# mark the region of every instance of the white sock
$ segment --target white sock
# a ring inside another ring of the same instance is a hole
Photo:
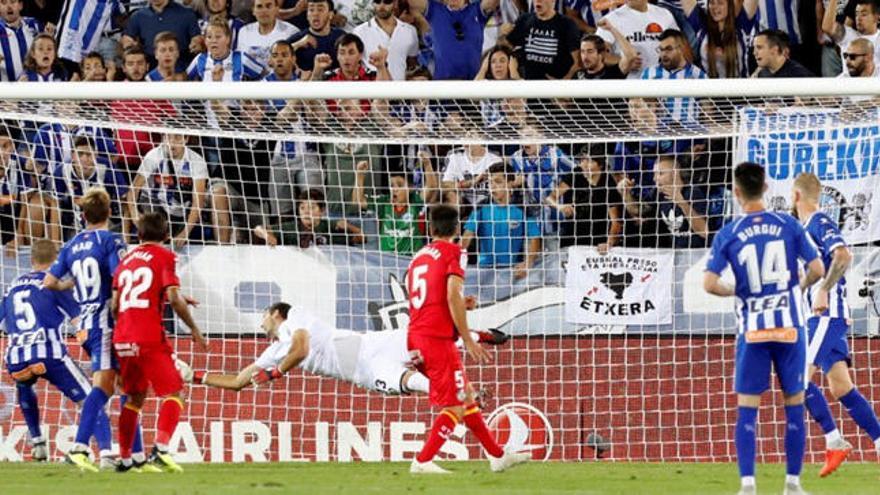
[[[800,486],[800,479],[799,475],[786,475],[785,483],[789,485],[793,485]]]
[[[132,464],[132,459],[130,458],[121,458],[120,461],[124,466],[131,466]]]
[[[824,435],[825,436],[826,446],[831,444],[842,439],[842,437],[838,429],[834,429],[834,430]]]
[[[429,389],[430,382],[426,376],[420,373],[412,373],[406,380],[404,385],[407,391],[413,392],[417,392],[428,393]]]
[[[756,480],[754,476],[745,476],[741,477],[741,486],[744,487],[752,487],[756,486]]]
[[[45,443],[46,441],[45,437],[41,436],[39,437],[31,438],[30,443],[31,445],[35,445]]]
[[[132,458],[135,462],[139,463],[143,463],[146,460],[144,452],[135,452],[137,453],[132,453]]]
[[[110,450],[100,450],[99,455],[99,457],[103,458],[106,457],[112,457],[112,451]]]
[[[168,452],[168,445],[166,444],[158,443],[157,441],[156,446],[160,452]]]
[[[86,452],[90,450],[89,446],[81,443],[75,443],[73,449],[74,452]]]
[[[880,453],[880,438],[878,438],[874,440],[875,449]]]

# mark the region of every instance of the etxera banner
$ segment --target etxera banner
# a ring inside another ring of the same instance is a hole
[[[822,207],[824,211],[837,221],[846,239],[852,244],[870,242],[880,239],[880,140],[880,129],[876,112],[858,118],[860,123],[852,123],[852,116],[841,113],[839,109],[784,108],[773,111],[751,108],[741,110],[736,149],[736,162],[749,161],[766,166],[768,190],[765,198],[770,209],[788,212],[791,208],[792,182],[799,173],[814,172],[823,184]]]
[[[674,254],[670,251],[638,249],[621,249],[602,255],[594,247],[574,246],[569,249],[565,293],[565,316],[567,322],[589,324],[654,325],[672,323],[672,307]]]

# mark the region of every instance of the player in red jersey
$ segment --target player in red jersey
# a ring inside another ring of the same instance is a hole
[[[476,403],[474,391],[465,376],[459,352],[454,342],[460,336],[469,356],[478,363],[488,362],[492,358],[473,338],[469,329],[466,314],[466,301],[463,295],[465,251],[451,240],[459,235],[459,219],[457,209],[448,205],[434,205],[430,211],[430,225],[432,242],[417,252],[409,266],[406,279],[409,298],[409,313],[408,346],[414,364],[430,381],[429,396],[431,403],[442,408],[434,422],[427,441],[411,465],[410,472],[416,474],[440,474],[449,472],[434,463],[433,459],[459,422],[463,422],[477,437],[490,458],[491,471],[499,472],[529,459],[531,454],[508,452],[501,448],[488,428]]]
[[[140,217],[137,227],[141,244],[130,251],[121,261],[114,275],[112,307],[116,313],[116,324],[113,334],[114,349],[118,358],[123,389],[129,398],[120,415],[118,428],[121,460],[117,470],[126,471],[132,467],[131,451],[139,414],[150,385],[158,397],[164,398],[159,411],[155,443],[150,462],[168,472],[179,472],[183,469],[168,454],[168,443],[178,423],[183,407],[183,400],[180,394],[184,384],[175,364],[162,322],[162,316],[166,300],[191,330],[192,338],[197,347],[207,351],[206,342],[188,309],[188,304],[195,302],[179,294],[179,280],[175,272],[176,256],[161,245],[169,238],[167,222],[160,213],[148,213]]]

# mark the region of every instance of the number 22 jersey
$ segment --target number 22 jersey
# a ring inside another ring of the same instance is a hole
[[[168,287],[179,286],[179,280],[175,272],[176,258],[173,252],[157,244],[142,244],[131,250],[121,261],[114,276],[113,287],[118,294],[118,312],[113,337],[113,343],[133,343],[148,344],[163,343],[167,341],[162,321],[162,316],[165,303],[165,292]]]

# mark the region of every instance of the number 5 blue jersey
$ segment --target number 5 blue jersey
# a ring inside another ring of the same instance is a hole
[[[739,325],[739,333],[761,330],[797,328],[804,326],[803,296],[799,287],[799,259],[807,264],[818,257],[817,251],[799,222],[789,214],[761,211],[748,214],[722,228],[714,238],[706,270],[720,275],[726,266],[731,265],[735,278],[736,309]]]
[[[66,318],[74,318],[79,315],[79,305],[75,300],[71,291],[51,291],[42,287],[45,272],[31,272],[15,279],[7,290],[0,312],[0,317],[3,321],[8,335],[8,343],[4,359],[7,365],[13,365],[38,359],[60,359],[67,355],[67,350],[61,327]]]
[[[104,230],[83,230],[66,243],[49,272],[59,280],[71,274],[75,283],[75,295],[80,304],[82,322],[81,329],[86,330],[98,329],[103,331],[112,328],[112,317],[109,310],[109,301],[112,296],[112,279],[120,258],[125,255],[126,245],[121,235]]]
[[[839,247],[848,247],[837,225],[823,212],[817,211],[804,223],[805,229],[810,238],[817,247],[827,273],[831,265],[834,251]],[[847,292],[845,277],[841,277],[835,286],[828,293],[828,308],[821,316],[850,319],[850,310],[846,300]],[[819,286],[816,284],[807,290],[807,304],[812,307],[812,291]]]

